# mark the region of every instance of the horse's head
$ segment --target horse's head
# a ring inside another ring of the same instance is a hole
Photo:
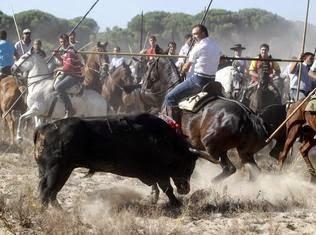
[[[262,65],[258,70],[258,78],[259,76],[260,85],[264,87],[265,88],[267,87],[270,77],[269,78],[270,72],[270,66],[271,66],[269,62],[265,61],[264,62],[263,60]]]
[[[111,75],[111,77],[113,81],[116,85],[122,86],[131,85],[133,84],[133,79],[131,70],[129,66],[124,62],[120,66],[115,69]]]
[[[147,67],[146,62],[144,59],[138,59],[134,57],[132,58],[132,62],[130,66],[131,67],[132,75],[137,81],[138,83],[144,75],[146,71]]]
[[[144,75],[143,82],[141,90],[143,95],[146,96],[145,102],[150,102],[150,106],[160,107],[164,97],[168,91],[176,86],[181,80],[177,69],[174,63],[170,59],[162,58],[158,58],[152,63],[150,67]]]
[[[33,61],[32,56],[33,54],[31,50],[20,57],[13,65],[11,69],[12,70],[12,74],[16,74],[20,72],[27,72],[31,70],[33,68],[34,64],[34,59]]]
[[[177,69],[173,62],[169,59],[161,58],[159,58],[155,60],[154,61],[149,68],[144,76],[144,82],[142,88],[144,90],[149,90],[152,92],[163,92],[164,94],[175,85],[179,83],[181,79],[180,77]]]
[[[97,55],[98,59],[100,68],[100,71],[103,71],[108,69],[109,59],[108,55],[103,54],[99,54]],[[96,51],[99,52],[107,52],[107,47],[108,43],[106,42],[98,42],[95,48]]]
[[[28,72],[28,77],[34,77],[40,74],[40,75],[44,75],[49,74],[48,71],[48,67],[46,62],[44,58],[32,50],[29,51],[22,56],[21,56],[18,61],[16,61],[12,67],[12,73],[13,75],[18,73],[21,72],[21,73]]]

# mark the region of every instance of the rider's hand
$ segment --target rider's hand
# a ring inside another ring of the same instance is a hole
[[[303,60],[304,53],[300,53],[298,57],[296,57],[300,60]]]

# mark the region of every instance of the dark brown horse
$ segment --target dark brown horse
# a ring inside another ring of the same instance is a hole
[[[200,150],[206,150],[215,162],[219,161],[223,170],[223,172],[214,178],[214,181],[220,181],[234,173],[236,169],[227,156],[228,149],[236,148],[243,164],[248,163],[256,167],[258,167],[254,159],[254,154],[266,145],[265,140],[268,136],[281,122],[285,117],[285,106],[277,105],[270,106],[259,116],[242,104],[236,101],[223,98],[217,98],[209,102],[199,111],[195,113],[187,111],[182,111],[181,124],[182,133],[187,136],[193,147]],[[171,89],[181,81],[174,63],[167,59],[159,58],[152,66],[145,75],[140,95],[146,111],[161,110],[163,101],[167,91]],[[278,139],[276,149],[280,149],[284,141],[281,134]],[[270,154],[278,155],[278,152],[274,149]]]
[[[133,81],[133,78],[129,66],[124,62],[123,64],[118,67],[110,74],[104,79],[104,82],[102,86],[102,91],[101,95],[106,99],[111,107],[113,112],[115,113],[129,112],[132,111],[128,109],[128,106],[124,105],[122,98],[123,90],[124,87],[128,85],[132,85]]]
[[[21,94],[21,92],[15,78],[14,77],[10,75],[0,80],[0,99],[1,111],[2,115],[6,114],[4,122],[5,125],[9,131],[10,137],[10,145],[14,144],[15,137],[16,131],[16,123],[18,116],[25,112],[26,110],[26,105],[24,101],[23,97],[19,99],[10,112],[9,110],[11,107],[19,97]]]
[[[101,94],[102,86],[103,81],[101,80],[106,76],[108,69],[109,59],[107,55],[97,54],[89,54],[89,56],[87,57],[84,69],[84,79],[83,83],[86,88],[95,90],[96,91]],[[98,42],[96,46],[94,47],[93,47],[92,51],[97,52],[106,52],[107,42],[104,43]]]
[[[245,95],[243,100],[242,101],[245,105],[249,107],[255,112],[260,112],[266,107],[273,104],[281,104],[281,96],[278,90],[274,84],[270,81],[270,78],[268,73],[261,69],[260,68],[258,72],[259,78],[259,82],[248,90]]]
[[[288,121],[286,124],[286,136],[287,136],[284,148],[279,157],[279,163],[282,170],[282,168],[284,163],[287,157],[288,152],[292,147],[296,139],[302,135],[303,141],[299,149],[300,152],[307,166],[309,172],[311,176],[311,182],[316,183],[316,173],[314,168],[308,156],[310,149],[316,144],[316,140],[314,138],[316,131],[316,112],[305,111],[306,105],[307,107],[308,102],[305,102],[298,110]],[[302,101],[298,101],[291,106],[288,111],[288,114],[292,113],[294,109],[300,105]]]

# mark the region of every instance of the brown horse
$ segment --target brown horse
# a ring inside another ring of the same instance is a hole
[[[284,119],[286,114],[285,110],[285,106],[279,105],[270,106],[259,116],[242,104],[236,101],[218,97],[210,101],[201,109],[197,113],[182,110],[181,127],[183,134],[187,136],[193,147],[199,150],[206,150],[211,156],[209,160],[215,162],[220,162],[223,172],[214,178],[214,182],[222,180],[231,175],[237,170],[228,158],[227,153],[228,149],[236,148],[243,164],[248,163],[258,168],[254,158],[254,154],[266,145],[265,140],[269,135]],[[163,101],[167,91],[171,89],[181,81],[176,68],[172,61],[167,59],[159,58],[152,65],[147,74],[145,74],[140,95],[146,111],[161,110]],[[277,144],[270,154],[280,154],[276,150],[280,149],[284,142],[284,136],[285,132],[281,132],[277,139]]]
[[[102,78],[104,78],[108,70],[109,58],[107,55],[97,54],[89,54],[89,56],[87,57],[84,69],[84,79],[83,83],[86,88],[88,89],[92,89],[96,91],[101,94],[102,86]],[[96,46],[94,47],[93,47],[92,51],[97,52],[106,52],[107,42],[104,43],[98,42]]]
[[[17,102],[12,110],[8,111],[11,107],[19,97],[21,94],[21,92],[15,78],[14,77],[10,75],[0,80],[0,99],[1,111],[2,115],[6,115],[4,119],[6,119],[4,121],[5,125],[9,131],[10,137],[10,145],[14,144],[16,131],[16,122],[17,116],[26,111],[26,105],[23,98],[20,97],[20,98]]]
[[[314,112],[305,111],[306,105],[307,107],[308,102],[305,102],[298,110],[288,121],[286,125],[286,130],[287,136],[283,151],[280,153],[279,160],[280,168],[282,169],[284,163],[287,157],[288,152],[292,147],[296,139],[303,133],[303,141],[299,149],[300,152],[307,166],[309,172],[311,176],[311,182],[316,183],[316,173],[314,168],[308,156],[310,149],[316,144],[316,140],[314,139],[316,128],[316,113]],[[288,114],[292,113],[294,109],[300,105],[302,101],[298,101],[291,106],[288,111]],[[308,125],[303,125],[306,123]]]
[[[128,85],[131,85],[133,82],[133,78],[129,66],[124,62],[121,66],[117,67],[114,71],[105,78],[102,87],[102,91],[101,95],[107,100],[113,111],[115,113],[129,112],[128,108],[123,102],[122,98],[123,92],[123,88]]]

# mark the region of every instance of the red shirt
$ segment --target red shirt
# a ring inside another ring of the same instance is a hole
[[[82,71],[81,73],[82,67],[84,65],[82,65],[79,57],[75,50],[73,48],[69,48],[61,57],[62,57],[63,65],[63,73],[64,71],[66,75],[67,74],[78,76],[82,76]]]

